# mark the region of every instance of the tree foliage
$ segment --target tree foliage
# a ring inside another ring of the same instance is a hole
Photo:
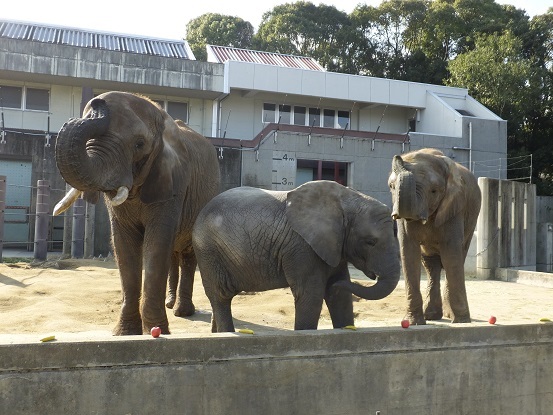
[[[347,35],[349,31],[350,21],[347,14],[338,10],[334,7],[322,4],[317,6],[310,2],[300,1],[298,2],[279,5],[263,15],[254,43],[259,49],[286,54],[310,56],[317,60],[322,66],[329,70],[341,70],[341,64],[342,51],[347,45]]]
[[[206,13],[190,21],[186,27],[187,39],[194,54],[196,59],[205,61],[207,58],[206,45],[211,44],[221,46],[226,46],[240,48],[249,48],[251,43],[254,32],[253,26],[248,22],[238,17],[236,17],[214,13]]]

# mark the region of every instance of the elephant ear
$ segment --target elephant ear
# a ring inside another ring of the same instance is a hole
[[[154,160],[148,174],[140,190],[140,198],[142,202],[146,204],[165,201],[173,197],[175,193],[173,189],[173,171],[172,167],[173,163],[171,163],[172,156],[164,148],[161,153]]]
[[[445,194],[438,208],[434,222],[435,226],[441,226],[453,217],[459,214],[465,206],[464,201],[461,199],[463,194],[463,182],[459,168],[456,163],[446,156],[441,156],[447,167],[448,174]]]
[[[345,231],[344,214],[341,199],[344,187],[334,182],[326,181],[318,181],[307,183],[287,193],[286,210],[286,215],[288,222],[294,231],[298,233],[311,247],[319,257],[332,267],[336,266],[341,262]]]
[[[143,170],[146,175],[140,191],[140,198],[142,202],[146,204],[165,201],[173,197],[176,192],[174,186],[175,181],[172,175],[177,171],[174,168],[179,162],[176,158],[175,152],[172,150],[171,145],[178,133],[173,120],[157,106],[150,114],[153,121],[152,123],[153,135],[158,137],[158,150],[154,150],[150,160],[143,163]]]

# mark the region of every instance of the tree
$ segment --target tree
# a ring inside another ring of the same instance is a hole
[[[211,44],[221,46],[226,46],[240,48],[250,48],[254,30],[253,26],[248,22],[238,17],[236,17],[214,13],[206,13],[193,20],[189,21],[186,27],[187,39],[194,54],[196,59],[205,61],[207,58],[206,45]]]
[[[419,53],[419,44],[428,4],[427,0],[388,0],[381,3],[379,7],[374,7],[366,5],[358,5],[350,15],[352,23],[356,30],[356,36],[352,45],[352,56],[356,57],[355,64],[360,74],[401,79],[415,78],[419,81],[425,81],[419,77],[425,70],[417,71],[427,65],[425,56]]]
[[[522,57],[522,42],[508,31],[501,35],[494,34],[486,36],[482,35],[478,36],[475,43],[475,49],[461,54],[448,63],[451,75],[447,82],[449,85],[467,87],[476,98],[501,117],[508,117],[512,119],[519,119],[524,112],[524,106],[533,92],[530,83],[534,73],[531,61]]]
[[[522,41],[510,32],[506,32],[502,34],[480,35],[475,38],[475,48],[459,55],[449,63],[449,70],[451,75],[447,83],[453,86],[459,86],[468,88],[470,94],[492,110],[496,114],[508,121],[508,153],[510,157],[529,154],[528,147],[519,139],[524,135],[524,131],[527,127],[528,117],[534,102],[538,99],[540,91],[540,84],[539,73],[531,60],[524,57]],[[512,177],[508,170],[508,176],[513,178],[520,177],[516,171]]]
[[[347,46],[351,23],[347,14],[338,10],[333,6],[321,4],[317,6],[310,2],[301,1],[294,3],[289,3],[276,6],[270,11],[264,14],[253,43],[256,49],[280,53],[312,57],[328,70],[340,70],[344,47]]]

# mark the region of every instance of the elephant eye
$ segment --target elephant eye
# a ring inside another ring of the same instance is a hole
[[[140,150],[144,147],[145,143],[145,142],[143,138],[141,138],[137,140],[135,144],[135,148],[136,150]]]
[[[366,241],[366,244],[372,247],[376,245],[377,242],[376,239],[370,239]]]

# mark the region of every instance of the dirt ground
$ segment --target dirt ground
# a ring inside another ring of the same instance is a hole
[[[40,265],[18,262],[0,264],[0,343],[10,343],[19,339],[38,340],[43,336],[55,335],[57,339],[97,337],[109,336],[118,316],[121,301],[120,284],[117,267],[113,260],[52,260]],[[488,324],[489,316],[497,316],[497,324],[516,324],[539,323],[540,318],[553,319],[553,288],[548,288],[496,281],[483,281],[468,277],[467,288],[473,324]],[[236,329],[248,328],[258,332],[293,329],[294,309],[292,296],[288,288],[266,292],[238,295],[233,301],[233,313]],[[401,280],[395,291],[387,298],[377,301],[355,300],[354,307],[357,327],[399,326],[405,310],[404,284]],[[211,313],[209,302],[205,296],[199,273],[196,273],[194,297],[197,312],[192,318],[177,318],[168,310],[170,328],[173,334],[209,333]],[[328,311],[324,307],[318,329],[332,328]],[[445,319],[431,324],[448,326],[450,321]],[[356,271],[351,276],[358,278],[360,273]],[[364,284],[371,284],[365,278]]]

